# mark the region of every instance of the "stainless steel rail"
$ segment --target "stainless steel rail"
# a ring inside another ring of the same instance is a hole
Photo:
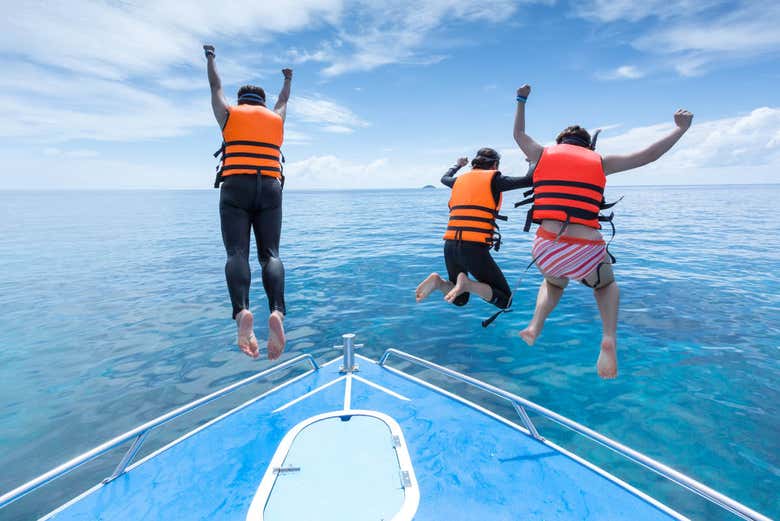
[[[600,444],[693,492],[743,519],[761,521],[771,521],[769,518],[685,475],[643,454],[574,421],[526,399],[504,390],[458,372],[396,349],[387,349],[379,360],[379,365],[384,366],[391,355],[466,383],[511,402],[525,422],[527,418],[529,430],[534,437],[539,438],[538,434],[534,435],[535,429],[530,428],[530,420],[523,413],[525,408],[532,410],[541,415]]]
[[[123,474],[126,468],[137,453],[147,434],[156,428],[174,419],[260,379],[305,361],[311,365],[312,371],[320,368],[311,354],[303,354],[221,389],[215,392],[169,412],[134,429],[112,439],[34,479],[7,493],[0,496],[0,509],[38,488],[70,472],[110,450],[135,438],[133,443],[113,473],[103,481],[108,482]]]

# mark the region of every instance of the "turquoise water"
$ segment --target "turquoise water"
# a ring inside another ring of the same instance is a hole
[[[397,347],[470,374],[527,397],[644,452],[773,517],[780,516],[780,279],[780,222],[774,217],[780,186],[613,188],[607,196],[626,195],[616,210],[619,231],[611,250],[619,257],[616,272],[622,293],[619,329],[620,378],[604,383],[594,373],[601,325],[591,291],[577,285],[568,290],[536,346],[529,348],[516,335],[530,317],[540,277],[531,269],[514,295],[515,309],[486,330],[479,325],[493,308],[475,299],[465,308],[454,308],[433,297],[421,305],[414,302],[413,289],[432,270],[444,271],[440,237],[446,221],[447,190],[286,193],[282,253],[287,272],[289,354],[305,351],[329,361],[341,333],[355,331],[366,346],[362,354],[377,358],[386,347]],[[0,192],[0,491],[6,491],[110,437],[269,365],[267,361],[251,361],[233,347],[234,332],[223,274],[224,259],[217,212],[218,191]],[[718,511],[633,465],[619,461],[589,444],[542,425],[545,432],[696,519],[720,519]],[[520,232],[525,213],[506,209],[514,221],[501,228],[506,241],[497,257],[514,287],[528,262],[532,235]],[[54,484],[0,515],[25,520],[69,496]],[[267,308],[257,263],[253,260],[253,308],[262,316]],[[84,469],[71,485],[82,490],[102,477],[105,467]],[[266,336],[262,320],[257,337]]]

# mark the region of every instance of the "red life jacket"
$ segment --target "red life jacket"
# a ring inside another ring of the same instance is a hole
[[[546,219],[583,225],[598,229],[602,228],[600,222],[611,221],[612,216],[600,216],[600,211],[615,205],[605,203],[603,195],[606,181],[600,155],[588,148],[567,144],[560,144],[549,147],[545,147],[533,174],[533,188],[523,195],[534,195],[514,205],[517,206],[533,202],[526,221],[525,232],[529,229],[532,222],[539,224]]]
[[[491,185],[493,179],[499,172],[495,170],[482,170],[476,169],[458,176],[453,186],[449,203],[450,215],[447,229],[443,237],[446,240],[456,240],[474,242],[493,246],[497,251],[500,246],[500,236],[495,219],[507,220],[504,216],[498,214],[502,201],[501,195],[497,202],[493,196]]]

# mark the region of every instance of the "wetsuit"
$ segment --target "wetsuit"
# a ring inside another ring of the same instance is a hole
[[[449,280],[455,284],[459,273],[471,273],[477,281],[487,284],[491,287],[493,296],[490,303],[501,309],[507,308],[511,301],[511,289],[504,275],[490,254],[491,245],[468,241],[444,240],[444,247],[445,262],[448,273]],[[491,183],[491,190],[494,200],[498,203],[501,192],[532,186],[532,173],[519,177],[505,176],[499,173],[493,179]],[[442,184],[452,188],[456,180],[455,175],[460,168],[459,166],[452,166],[441,179]],[[464,306],[469,300],[469,293],[463,293],[456,298],[453,303],[457,306]]]
[[[270,312],[277,310],[286,314],[284,298],[284,267],[279,257],[279,248],[282,214],[282,188],[280,180],[270,176],[249,174],[225,176],[223,181],[220,194],[220,212],[222,236],[227,255],[225,273],[233,309],[233,319],[243,309],[248,309],[251,278],[249,255],[250,229],[254,231],[259,259],[262,269],[263,285],[269,300]]]

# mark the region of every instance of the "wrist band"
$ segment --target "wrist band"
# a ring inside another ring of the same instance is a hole
[[[518,94],[517,99],[516,97],[517,102],[521,102],[525,103],[527,101],[527,97],[519,95]]]

